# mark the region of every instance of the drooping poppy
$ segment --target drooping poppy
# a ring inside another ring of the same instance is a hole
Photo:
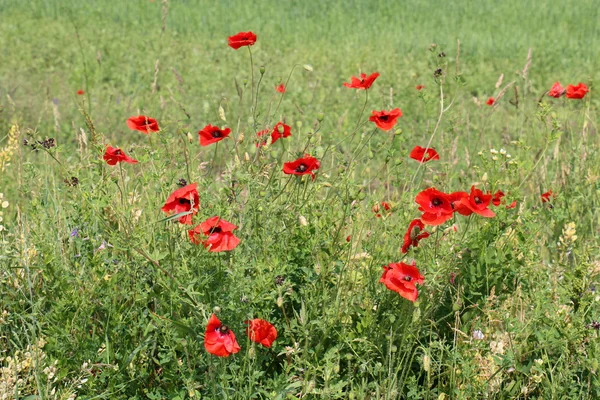
[[[582,99],[586,94],[589,90],[587,86],[583,83],[579,83],[578,85],[567,85],[566,90],[566,97],[570,99]]]
[[[240,32],[228,38],[228,45],[236,50],[242,47],[246,46],[250,46],[254,45],[257,39],[257,35],[250,31],[248,32]]]
[[[236,340],[234,332],[230,330],[227,326],[223,325],[216,315],[212,314],[206,327],[204,342],[205,349],[211,354],[221,357],[226,357],[237,352],[241,349]]]
[[[360,78],[353,76],[351,78],[351,82],[347,84],[347,82],[343,84],[345,87],[365,90],[370,88],[373,83],[380,75],[380,74],[376,72],[368,76],[363,73],[360,74]]]
[[[428,225],[440,225],[448,220],[452,218],[453,210],[450,200],[447,194],[439,191],[434,188],[429,188],[417,194],[415,201],[420,206],[419,209],[423,214],[420,219],[424,223]]]
[[[499,190],[495,193],[494,194],[492,199],[492,203],[494,206],[498,206],[501,204],[502,200],[502,199],[505,195],[505,193],[503,191]]]
[[[552,191],[547,191],[541,195],[541,198],[543,203],[550,202],[552,197],[554,197],[554,195]]]
[[[79,95],[83,95],[85,94],[84,90],[77,90],[76,94]]]
[[[426,87],[423,85],[417,85],[416,88],[417,91],[420,91]]]
[[[275,87],[276,91],[280,93],[284,93],[286,92],[286,88],[284,84],[281,84]]]
[[[270,348],[277,337],[277,330],[272,324],[265,320],[261,319],[246,320],[245,322],[247,325],[246,333],[250,339],[254,342],[259,343],[268,348]]]
[[[488,208],[492,200],[493,195],[489,194],[484,194],[481,190],[474,188],[476,187],[472,185],[470,193],[468,197],[463,197],[460,201],[460,205],[464,207],[458,207],[457,211],[463,215],[467,216],[471,214],[471,213],[475,213],[481,216],[488,218],[494,217],[495,213]]]
[[[439,155],[435,149],[430,147],[431,148],[424,148],[419,146],[415,146],[409,155],[410,158],[422,163],[424,163],[433,160],[438,160],[440,159]]]
[[[548,92],[548,96],[556,98],[559,98],[567,92],[565,90],[559,82],[555,82],[552,87]]]
[[[283,170],[284,174],[303,175],[310,174],[313,180],[315,179],[315,175],[313,171],[320,169],[320,162],[315,158],[307,154],[305,156],[294,161],[284,163]]]
[[[155,119],[147,116],[140,115],[138,116],[130,117],[127,121],[127,125],[130,129],[134,130],[139,131],[145,134],[148,134],[152,132],[156,132],[160,130],[158,123]]]
[[[416,288],[416,284],[423,284],[424,278],[417,268],[415,262],[411,265],[402,262],[398,263],[392,263],[384,267],[384,272],[379,282],[383,283],[388,289],[396,292],[401,296],[413,302],[417,301],[418,295],[418,289]]]
[[[398,119],[398,118],[402,116],[402,111],[398,108],[388,111],[384,110],[380,111],[372,111],[372,115],[370,116],[369,121],[374,122],[377,127],[382,130],[387,131],[391,130],[395,125]]]
[[[129,157],[119,148],[114,148],[110,146],[107,146],[103,159],[108,163],[106,164],[113,166],[120,162],[124,162],[132,164],[138,163],[138,161]]]
[[[414,219],[409,225],[404,237],[404,242],[401,251],[406,254],[411,246],[418,247],[419,241],[426,238],[430,236],[430,233],[423,231],[425,227],[424,223],[419,219]]]
[[[215,252],[230,251],[239,245],[240,239],[231,232],[239,227],[224,220],[217,216],[214,216],[201,223],[193,229],[188,231],[188,235],[191,241],[195,244],[203,244],[205,248],[208,248],[210,252]],[[208,238],[203,240],[198,237],[202,234]]]
[[[487,101],[486,100],[486,104],[489,106],[491,106],[495,103],[495,99],[493,97],[489,97]]]
[[[207,146],[214,143],[218,142],[228,137],[231,132],[231,128],[220,129],[219,127],[215,126],[209,124],[202,129],[198,132],[201,146]]]
[[[178,221],[183,224],[192,225],[193,214],[196,214],[199,208],[200,201],[198,192],[197,191],[197,183],[192,183],[176,190],[169,196],[161,210],[168,214],[175,214],[192,211],[190,212],[192,213],[179,217]]]

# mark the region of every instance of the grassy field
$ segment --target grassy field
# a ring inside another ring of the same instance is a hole
[[[600,170],[595,83],[600,77],[600,12],[595,1],[388,1],[147,1],[0,0],[0,399],[292,399],[296,398],[355,399],[599,399],[600,259]],[[470,190],[473,185],[489,194],[506,193],[493,218],[455,213],[443,224],[423,228],[431,235],[404,254],[401,250],[410,221],[422,217],[415,197],[431,186],[446,193]],[[188,230],[214,216],[233,223],[241,243],[231,251],[213,252],[189,241]],[[176,189],[196,182],[200,204],[192,225],[181,224],[160,209]],[[406,275],[401,281],[418,281],[418,300],[381,282],[385,265],[414,262],[424,279]],[[213,313],[234,332],[241,349],[225,358],[210,353],[208,324]],[[246,333],[245,321],[259,318],[271,322],[278,332],[271,348],[254,342]],[[284,174],[283,165],[308,153],[321,162],[315,178]],[[565,85],[583,82],[591,89],[583,99],[551,98],[546,93],[557,80]],[[218,143],[200,147],[197,133],[208,124],[231,127],[231,136]],[[403,114],[391,131],[379,130],[369,119],[372,110],[401,109]],[[280,121],[290,126],[292,135],[259,147],[257,133]],[[145,135],[128,127],[127,118],[143,114],[158,119],[160,132]],[[139,163],[110,165],[102,158],[108,145],[120,148]],[[256,45],[233,50],[226,39],[243,30],[258,34]],[[354,76],[377,71],[380,75],[368,91],[343,87]],[[421,164],[408,156],[414,146],[435,147],[441,159]],[[284,83],[285,95],[274,89]]]

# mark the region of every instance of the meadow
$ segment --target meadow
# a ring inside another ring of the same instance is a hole
[[[0,0],[0,389],[0,399],[594,399],[599,398],[600,316],[600,172],[597,99],[594,84],[600,77],[600,13],[595,0],[418,1],[348,0],[308,1],[104,0]],[[240,32],[254,32],[241,42],[229,38]],[[428,150],[415,156],[416,145]],[[582,82],[588,91],[572,88]]]

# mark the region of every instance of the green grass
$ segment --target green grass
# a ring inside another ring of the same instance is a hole
[[[598,160],[596,83],[600,61],[599,9],[593,0],[442,2],[327,1],[263,2],[48,0],[0,2],[0,192],[8,205],[0,212],[0,393],[8,398],[171,399],[198,398],[352,398],[357,399],[598,398],[598,322],[600,166]],[[496,218],[454,216],[406,256],[399,252],[408,222],[420,216],[414,196],[430,185],[447,192],[469,189],[472,184],[492,193],[501,188],[517,209],[495,208]],[[230,253],[211,253],[188,242],[187,228],[165,218],[160,209],[181,178],[198,183],[201,205],[195,224],[216,215],[239,226],[240,245]],[[414,304],[379,284],[384,264],[414,260],[426,279]],[[207,353],[203,342],[206,323],[213,312],[235,332],[242,351],[223,360]],[[253,343],[245,336],[243,320],[262,317],[276,325],[279,335],[271,350]],[[255,110],[251,110],[251,73],[248,49],[229,49],[226,37],[247,29],[259,34],[252,52],[255,84],[260,81]],[[281,166],[307,152],[322,160],[316,180],[284,176]],[[292,126],[293,135],[264,149],[255,147],[255,133],[280,119]],[[552,99],[544,95],[554,82],[588,84],[592,91],[582,100]],[[233,137],[209,148],[198,146],[197,131],[208,124],[231,126]],[[394,131],[373,130],[369,111],[396,107],[404,112]],[[163,131],[147,136],[127,129],[126,118],[141,113],[157,118]],[[425,146],[430,139],[442,158],[421,168],[407,155],[415,145]],[[120,147],[140,163],[109,167],[101,158],[107,144]],[[354,74],[377,71],[382,74],[367,93],[342,87]],[[20,142],[55,138],[57,147],[35,151]],[[384,200],[393,206],[378,219],[371,207]],[[281,105],[274,87],[290,78]],[[484,103],[512,83],[494,108]],[[549,205],[539,195],[550,189],[557,195]],[[528,49],[532,49],[531,65],[526,69]],[[63,183],[77,176],[77,186]],[[218,117],[222,105],[227,122]]]

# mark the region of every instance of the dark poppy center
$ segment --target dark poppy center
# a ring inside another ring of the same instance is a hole
[[[294,170],[297,172],[305,172],[308,168],[305,164],[301,164]]]
[[[384,116],[380,116],[379,119],[382,121],[388,121],[389,117],[388,115],[382,115]]]
[[[219,329],[220,333],[223,334],[227,334],[229,332],[229,328],[225,325],[221,325]]]
[[[214,131],[212,131],[211,134],[213,138],[217,138],[221,137],[221,132],[218,130]]]
[[[483,202],[480,198],[479,196],[475,196],[474,198],[474,202],[477,204],[481,204]]]
[[[188,199],[183,198],[179,198],[178,201],[179,204],[181,205],[190,204],[191,206],[191,201]]]
[[[438,198],[434,198],[432,201],[432,205],[435,207],[437,207],[441,205],[442,205],[442,200],[441,200]]]
[[[215,227],[213,227],[210,232],[211,232],[211,234],[217,233],[221,233],[222,232],[222,228],[217,226]]]
[[[406,281],[410,282],[412,279],[412,277],[410,276],[405,276],[403,279]]]
[[[114,155],[122,155],[122,151],[120,150],[116,150],[114,153]]]

